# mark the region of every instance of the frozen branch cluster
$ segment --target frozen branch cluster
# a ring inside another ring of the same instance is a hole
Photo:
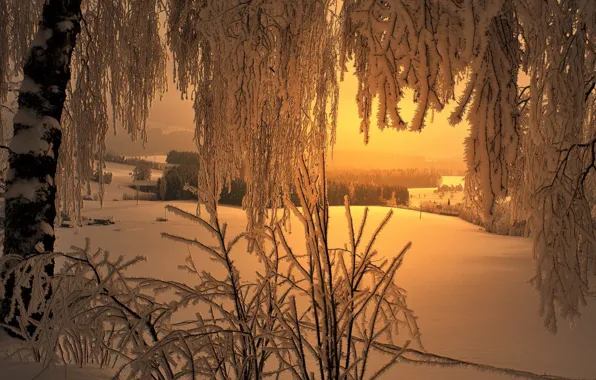
[[[441,110],[447,101],[454,100],[458,103],[450,118],[454,125],[467,116],[471,129],[465,145],[468,170],[466,185],[466,205],[470,213],[486,225],[507,223],[511,226],[527,222],[527,231],[534,237],[534,251],[537,261],[537,272],[534,282],[541,295],[541,309],[547,328],[556,332],[556,310],[570,320],[578,316],[590,291],[588,280],[589,265],[595,261],[594,219],[591,214],[595,204],[594,186],[596,137],[595,121],[596,5],[593,1],[485,0],[442,1],[354,0],[344,2],[343,62],[354,59],[359,80],[358,102],[362,119],[361,132],[369,131],[373,97],[379,100],[378,127],[408,128],[399,116],[398,104],[405,88],[413,88],[418,109],[408,129],[422,130],[428,110]],[[461,82],[463,90],[457,95],[454,87]],[[521,85],[528,77],[529,86]]]
[[[451,115],[451,122],[457,125],[466,115],[472,129],[466,143],[467,158],[470,175],[477,176],[478,191],[467,191],[482,214],[491,214],[496,198],[505,196],[508,188],[508,168],[515,162],[519,140],[517,124],[516,85],[520,58],[512,1],[467,0],[462,2],[381,0],[365,1],[352,0],[344,2],[344,43],[341,57],[344,69],[348,60],[354,59],[359,83],[357,99],[362,120],[361,129],[367,142],[374,97],[378,97],[379,105],[377,117],[379,129],[389,127],[419,131],[424,128],[428,111],[441,111],[450,100],[459,103]],[[419,105],[409,127],[402,119],[398,106],[406,88],[414,89],[414,101]],[[459,83],[464,88],[459,96],[455,90]]]
[[[98,158],[97,170],[103,172],[103,155],[105,151],[105,138],[111,123],[115,134],[120,126],[129,133],[132,138],[146,140],[145,130],[151,104],[154,98],[166,89],[166,47],[159,34],[159,16],[161,9],[157,1],[135,0],[92,0],[82,2],[83,19],[81,36],[73,60],[73,74],[69,94],[69,101],[64,120],[63,144],[64,148],[59,167],[60,179],[58,186],[64,211],[74,216],[80,212],[80,205],[86,181],[92,177],[94,160]],[[100,174],[100,200],[103,200],[103,175]],[[72,173],[76,173],[76,181],[72,180]]]
[[[465,146],[468,169],[466,188],[468,210],[485,222],[505,221],[499,210],[510,210],[510,221],[527,223],[527,232],[533,235],[538,266],[535,283],[541,294],[545,324],[556,331],[555,311],[571,319],[578,315],[589,291],[588,274],[595,255],[594,232],[596,145],[596,76],[596,2],[589,0],[420,0],[163,0],[93,0],[82,3],[82,35],[75,51],[69,103],[61,124],[63,137],[58,180],[62,208],[70,214],[79,212],[83,185],[91,173],[96,152],[101,170],[105,136],[110,122],[122,124],[133,137],[143,134],[151,100],[165,88],[166,45],[172,51],[176,82],[183,96],[193,98],[196,117],[196,138],[204,169],[199,174],[199,197],[210,198],[235,177],[244,176],[248,187],[244,202],[251,232],[265,226],[267,206],[279,207],[295,185],[296,171],[302,160],[309,169],[334,142],[338,107],[338,82],[352,61],[360,84],[356,95],[364,140],[368,141],[374,99],[378,99],[377,126],[422,131],[429,112],[441,111],[449,101],[458,102],[450,120],[453,124],[467,118],[472,130]],[[0,100],[5,100],[35,31],[43,0],[7,0],[0,2]],[[399,104],[406,88],[413,89],[418,108],[409,126],[400,115]],[[161,11],[166,15],[166,41],[161,41],[159,33]],[[23,82],[23,90],[31,91],[35,84]],[[529,78],[529,86],[519,86]],[[69,29],[68,21],[59,27]]]
[[[202,1],[168,0],[168,40],[174,56],[175,76],[183,95],[194,97],[196,121],[196,137],[203,165],[214,170],[201,180],[209,181],[209,185],[219,189],[239,174],[241,167],[247,184],[247,194],[243,202],[248,212],[250,227],[264,222],[264,210],[268,205],[281,206],[281,194],[289,192],[297,159],[307,152],[316,157],[327,145],[333,144],[337,119],[339,26],[337,17],[331,12],[338,7],[335,0],[290,0],[240,1],[236,0]]]
[[[16,291],[12,294],[10,306],[10,318],[17,316],[11,323],[2,325],[14,336],[21,338],[24,342],[9,354],[14,357],[43,363],[44,367],[56,364],[72,364],[81,365],[94,364],[109,368],[127,366],[132,360],[131,356],[143,352],[158,341],[158,332],[164,329],[171,314],[169,306],[156,300],[154,296],[155,284],[148,281],[130,278],[126,273],[128,268],[140,262],[142,258],[126,260],[122,257],[114,258],[107,252],[100,250],[92,251],[88,239],[85,249],[75,248],[70,253],[49,253],[33,256],[25,260],[18,256],[5,255],[0,261],[3,270],[9,270],[0,285],[2,297],[16,284]],[[43,267],[58,262],[58,270],[55,275],[48,277]],[[160,352],[152,359],[160,365],[166,365],[164,353]],[[30,302],[24,291],[31,293]]]
[[[591,209],[594,205],[594,166],[596,162],[596,96],[593,92],[596,69],[596,3],[588,1],[569,1],[555,2],[527,1],[518,5],[518,12],[523,31],[525,49],[522,61],[530,79],[527,122],[524,126],[525,137],[522,151],[525,156],[523,203],[527,208],[530,230],[534,238],[534,252],[537,262],[537,270],[534,282],[542,297],[541,310],[548,328],[556,332],[555,312],[557,307],[564,318],[576,318],[586,303],[585,297],[590,292],[588,274],[595,271],[588,266],[595,260],[594,220],[591,215]]]
[[[99,170],[103,169],[103,154],[105,150],[105,137],[112,123],[115,134],[118,125],[123,128],[134,138],[146,139],[145,128],[152,100],[166,88],[166,47],[159,35],[159,2],[139,0],[92,0],[82,2],[82,32],[79,37],[71,65],[72,77],[68,94],[68,101],[62,120],[62,140],[57,179],[59,204],[63,212],[80,219],[80,209],[85,183],[92,177],[95,159],[99,158]],[[4,0],[0,5],[0,101],[4,103],[7,99],[10,83],[19,77],[42,10],[44,0]],[[63,30],[74,27],[66,20],[61,26]]]

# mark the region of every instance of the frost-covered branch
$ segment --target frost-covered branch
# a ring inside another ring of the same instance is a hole
[[[193,97],[196,117],[196,137],[202,164],[214,170],[206,179],[218,191],[242,172],[247,185],[247,196],[243,199],[251,227],[261,225],[265,220],[265,207],[281,207],[281,194],[290,193],[293,182],[292,171],[304,151],[316,155],[335,139],[338,99],[338,76],[339,20],[330,13],[338,8],[337,0],[290,0],[249,2],[236,0],[198,1],[168,0],[168,42],[173,54],[177,84],[183,95]]]
[[[537,269],[534,283],[541,295],[541,311],[546,325],[552,332],[557,330],[556,313],[570,320],[578,317],[589,293],[588,266],[594,259],[594,221],[591,214],[594,198],[591,171],[593,167],[594,107],[593,95],[585,96],[591,76],[596,68],[596,57],[590,45],[594,39],[596,8],[593,4],[581,8],[571,0],[557,5],[538,1],[519,1],[517,10],[527,43],[524,56],[530,78],[530,89],[528,107],[527,130],[524,143],[525,165],[523,198],[528,206],[529,226],[534,238],[534,254],[537,260]],[[547,34],[550,43],[544,42]]]

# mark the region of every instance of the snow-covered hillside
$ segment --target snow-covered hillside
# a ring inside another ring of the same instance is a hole
[[[105,197],[104,199],[108,201],[122,201],[124,193],[134,197],[135,190],[130,187],[133,183],[131,175],[135,166],[111,162],[105,162],[106,166],[103,172],[109,172],[113,173],[112,183],[104,185]],[[152,169],[151,181],[155,181],[163,175],[162,170]],[[96,182],[91,182],[90,185],[92,194],[98,194],[99,190],[99,184]]]

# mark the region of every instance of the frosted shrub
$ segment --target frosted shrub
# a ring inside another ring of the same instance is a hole
[[[347,247],[335,250],[328,245],[328,213],[324,185],[312,183],[304,165],[296,184],[301,208],[297,208],[288,197],[284,197],[284,206],[304,225],[306,242],[305,252],[289,245],[282,221],[274,218],[258,231],[240,234],[231,238],[226,236],[227,225],[218,219],[216,192],[209,194],[193,189],[202,196],[210,216],[206,219],[173,207],[167,208],[173,213],[194,221],[214,237],[217,244],[209,245],[204,242],[164,233],[167,238],[197,247],[225,269],[226,275],[220,278],[198,269],[191,256],[183,268],[202,279],[195,289],[181,283],[168,283],[174,286],[180,305],[203,305],[208,312],[197,313],[197,320],[187,322],[187,328],[198,337],[184,340],[194,353],[195,370],[214,377],[228,379],[251,379],[269,375],[281,375],[301,379],[371,378],[386,370],[396,363],[412,340],[420,344],[416,318],[406,305],[404,291],[393,281],[410,243],[391,259],[381,258],[374,248],[374,242],[391,217],[392,211],[385,217],[366,244],[362,238],[368,211],[364,215],[360,228],[356,230],[347,199],[345,204],[349,235]],[[245,280],[234,263],[233,257],[241,240],[247,240],[254,254],[258,256],[262,265],[254,281]],[[389,361],[379,369],[370,370],[368,361],[372,351],[380,349],[390,353]],[[403,348],[395,349],[398,336],[404,329],[409,339]],[[192,348],[202,347],[202,353]]]
[[[390,260],[379,257],[373,246],[376,238],[391,217],[391,211],[366,243],[362,238],[368,212],[357,231],[346,201],[346,215],[349,225],[349,243],[346,249],[330,249],[327,244],[327,231],[317,226],[327,226],[327,208],[311,202],[304,195],[304,187],[300,198],[304,212],[288,202],[288,206],[305,225],[309,236],[305,255],[289,245],[280,222],[274,222],[256,235],[247,233],[228,239],[225,224],[220,222],[216,211],[206,220],[170,206],[170,211],[195,221],[213,235],[218,243],[214,246],[194,240],[168,235],[172,239],[197,246],[226,269],[227,275],[221,279],[198,269],[190,256],[183,268],[201,279],[199,286],[191,287],[183,283],[128,277],[125,270],[143,259],[112,259],[108,253],[100,250],[92,252],[90,246],[67,253],[41,254],[11,265],[10,273],[16,274],[18,290],[33,279],[33,300],[26,307],[18,291],[11,304],[11,318],[16,312],[19,326],[2,325],[24,341],[13,353],[46,365],[64,363],[81,365],[92,364],[117,368],[117,378],[167,378],[212,376],[227,379],[255,379],[269,375],[284,374],[307,380],[314,374],[326,379],[338,379],[348,375],[355,378],[369,378],[372,374],[368,361],[371,351],[381,349],[392,354],[390,360],[379,372],[396,363],[403,352],[398,346],[381,346],[396,342],[398,335],[404,328],[410,338],[418,342],[419,336],[414,316],[406,306],[404,292],[392,281],[410,244]],[[244,281],[231,256],[243,238],[255,241],[254,253],[260,257],[262,265],[255,282]],[[198,308],[196,319],[174,325],[169,322],[174,312],[192,305]],[[53,278],[44,277],[43,266],[55,260],[59,269]],[[154,296],[164,291],[175,293],[175,301],[163,304]],[[19,258],[8,256],[2,259],[2,265]],[[26,329],[31,323],[37,327],[32,336]],[[43,317],[39,321],[30,317],[40,310]],[[48,301],[44,301],[48,282],[51,286]]]
[[[88,239],[85,249],[76,248],[70,253],[51,253],[36,255],[24,260],[15,256],[3,256],[0,261],[6,279],[0,285],[0,296],[4,297],[6,282],[12,273],[16,279],[15,293],[10,304],[10,318],[16,315],[17,326],[2,324],[11,334],[22,339],[23,343],[15,348],[12,355],[43,363],[45,367],[54,364],[64,363],[82,365],[95,364],[105,367],[121,366],[130,362],[134,356],[144,352],[158,340],[173,309],[156,301],[153,295],[155,286],[152,282],[130,278],[125,273],[127,268],[139,262],[142,258],[126,260],[122,257],[112,258],[109,253],[101,250],[92,252]],[[170,366],[165,352],[159,352],[145,361],[148,366],[151,362],[165,370]],[[47,264],[55,261],[59,270],[49,279],[43,269]],[[23,299],[22,290],[27,284],[31,285],[33,297],[26,305]],[[42,318],[31,318],[36,312]],[[31,335],[30,324],[36,327]]]

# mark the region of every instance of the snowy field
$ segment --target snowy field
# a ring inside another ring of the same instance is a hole
[[[112,182],[110,184],[104,185],[105,197],[104,199],[108,201],[121,201],[123,198],[123,194],[134,195],[136,191],[129,187],[134,183],[131,176],[134,166],[124,164],[109,162],[105,162],[106,166],[103,172],[112,172],[113,174]],[[162,170],[152,169],[151,181],[155,181],[163,175]],[[98,194],[99,190],[99,183],[95,182],[90,183],[92,194]]]
[[[557,335],[551,335],[543,328],[537,310],[537,295],[527,282],[534,270],[530,241],[526,239],[491,235],[459,219],[429,214],[420,219],[417,212],[397,209],[388,227],[379,237],[377,247],[382,254],[393,255],[410,240],[414,244],[397,276],[398,284],[408,290],[408,303],[419,318],[423,344],[428,351],[461,359],[542,373],[581,378],[596,378],[596,363],[593,359],[596,349],[596,304],[590,303],[574,330],[563,324]],[[85,237],[92,237],[92,246],[106,248],[113,253],[129,256],[144,255],[149,260],[132,269],[134,274],[193,282],[197,280],[176,269],[190,252],[199,264],[209,271],[213,265],[200,251],[160,238],[160,232],[166,232],[197,238],[199,228],[194,224],[170,214],[168,222],[155,222],[156,218],[164,215],[163,202],[112,202],[108,201],[102,210],[96,202],[86,202],[85,215],[90,217],[113,216],[117,224],[110,226],[86,226],[78,230],[61,229],[58,234],[58,249],[66,250],[72,245],[83,246]],[[509,377],[463,369],[443,369],[400,364],[385,379],[425,379],[504,379]],[[346,226],[343,208],[334,206],[331,210],[331,237],[333,246],[344,246]],[[243,231],[246,219],[242,209],[221,207],[221,218],[229,223],[230,233]],[[254,258],[239,249],[233,257],[243,276],[251,277],[258,264]],[[387,212],[388,208],[376,207],[370,210],[368,229],[369,234]],[[294,247],[300,246],[302,238],[296,222],[291,241]],[[193,202],[174,202],[188,211],[196,210]],[[355,220],[361,219],[364,207],[354,207]]]
[[[596,303],[590,303],[574,329],[562,324],[557,335],[546,333],[539,316],[537,295],[527,282],[532,277],[534,269],[530,239],[490,235],[478,227],[456,218],[427,214],[421,219],[416,211],[395,209],[393,218],[377,241],[376,248],[383,254],[393,257],[409,240],[413,245],[396,277],[398,284],[408,291],[408,304],[418,317],[424,348],[430,352],[469,361],[568,377],[588,379],[596,379],[596,363],[593,359],[596,349]],[[86,237],[92,238],[92,246],[109,250],[113,255],[146,256],[148,260],[131,269],[131,274],[195,283],[197,279],[178,269],[188,254],[192,254],[196,262],[215,275],[222,274],[200,251],[161,238],[161,233],[166,232],[192,238],[207,238],[195,224],[168,213],[168,222],[157,222],[156,218],[165,216],[165,204],[174,204],[188,211],[195,211],[197,205],[192,202],[151,202],[121,201],[123,191],[129,192],[131,166],[107,162],[106,170],[114,173],[114,181],[105,191],[119,201],[114,201],[107,195],[103,209],[95,201],[85,201],[84,215],[88,217],[114,217],[116,224],[108,226],[87,226],[77,229],[58,229],[57,249],[66,251],[73,245],[84,247]],[[506,379],[510,377],[464,369],[431,368],[399,363],[384,379],[425,380],[435,379],[456,380],[486,379],[491,380]],[[109,379],[111,374],[93,368],[59,367],[51,369],[36,379]],[[330,211],[330,236],[332,247],[342,247],[346,240],[347,225],[343,207],[332,207]],[[32,364],[0,363],[1,379],[30,379],[39,373],[39,368]],[[246,223],[245,213],[238,208],[220,207],[220,217],[228,223],[229,236],[244,230]],[[243,277],[251,278],[260,265],[256,259],[239,248],[233,258]],[[369,235],[389,209],[381,207],[372,207],[367,228]],[[299,224],[295,222],[289,240],[294,249],[305,246]],[[353,207],[353,214],[357,224],[363,213],[364,207]],[[0,353],[7,338],[0,336]],[[155,180],[162,173],[153,170]]]
[[[436,193],[437,188],[410,188],[408,189],[410,197],[410,207],[418,207],[425,202],[433,202],[439,204],[447,204],[450,199],[452,205],[463,202],[464,195],[464,191],[452,192],[446,192],[442,198],[440,193]]]
[[[410,206],[416,208],[425,202],[433,202],[437,204],[447,204],[449,199],[452,205],[463,202],[464,191],[452,192],[447,192],[441,198],[441,194],[435,193],[436,187],[432,188],[408,188],[410,199]],[[441,181],[441,185],[454,186],[460,185],[464,186],[464,176],[442,176]]]

